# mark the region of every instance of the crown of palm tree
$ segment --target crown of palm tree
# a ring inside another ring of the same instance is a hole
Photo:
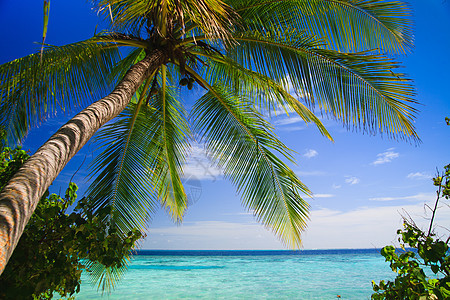
[[[291,150],[279,141],[265,115],[282,109],[287,113],[297,113],[305,122],[314,124],[322,134],[331,139],[326,129],[312,111],[314,107],[349,127],[373,134],[380,133],[396,138],[418,139],[412,123],[415,112],[414,89],[409,80],[396,69],[401,66],[389,55],[408,52],[412,47],[410,12],[407,5],[399,1],[373,0],[228,0],[224,1],[204,0],[104,0],[95,2],[111,21],[110,31],[99,34],[88,40],[60,47],[45,47],[41,63],[37,53],[0,66],[1,105],[0,120],[7,130],[11,141],[21,140],[29,128],[44,119],[51,111],[74,109],[96,99],[124,77],[130,67],[157,51],[163,56],[160,64],[146,77],[126,109],[101,131],[97,138],[105,149],[94,161],[91,174],[93,178],[88,194],[99,215],[123,232],[137,227],[142,229],[156,207],[162,203],[174,220],[180,221],[189,203],[182,182],[184,164],[194,135],[200,135],[211,156],[240,192],[244,206],[253,212],[259,221],[276,233],[285,244],[292,247],[301,246],[301,232],[305,229],[309,205],[303,198],[309,191],[287,164],[294,161]],[[194,84],[206,90],[188,113],[184,107],[180,90],[191,89]],[[120,56],[119,47],[132,47]]]
[[[103,0],[96,3],[100,10],[115,16],[112,20],[112,27],[120,31],[123,30],[139,32],[143,29],[154,31],[158,36],[170,38],[176,31],[185,31],[187,24],[194,24],[208,37],[225,41],[229,40],[231,36],[230,32],[235,14],[230,6],[219,0],[189,0],[185,1],[177,0],[158,1],[140,0],[136,1],[126,0]]]

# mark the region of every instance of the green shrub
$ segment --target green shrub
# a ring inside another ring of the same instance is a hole
[[[449,244],[450,237],[443,239],[437,237],[433,232],[433,225],[434,219],[438,206],[439,200],[443,198],[448,200],[450,196],[450,165],[446,165],[442,175],[438,175],[432,180],[437,189],[437,197],[434,208],[431,208],[432,215],[427,233],[423,231],[411,220],[404,220],[404,228],[397,231],[402,252],[400,252],[392,246],[386,246],[381,250],[381,254],[390,264],[391,270],[398,274],[393,281],[386,281],[382,280],[379,284],[373,283],[374,294],[372,294],[372,299],[415,299],[421,300],[430,299],[450,299],[450,267]],[[435,274],[430,278],[427,274]]]
[[[141,236],[139,231],[135,230],[125,235],[116,231],[109,224],[100,221],[106,212],[99,212],[90,207],[85,199],[81,199],[73,212],[68,213],[69,208],[74,204],[77,198],[77,187],[74,183],[70,183],[64,198],[54,194],[45,193],[26,227],[22,236],[0,279],[0,299],[52,299],[54,291],[65,297],[69,297],[80,291],[81,275],[83,270],[89,272],[104,288],[108,288],[125,269],[130,251]],[[25,150],[4,148],[0,155],[0,188],[4,186],[9,179],[29,157]]]

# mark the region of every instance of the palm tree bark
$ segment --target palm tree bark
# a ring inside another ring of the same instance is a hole
[[[0,194],[0,274],[2,273],[25,227],[43,194],[73,156],[78,152],[100,127],[118,115],[127,106],[137,89],[147,77],[151,75],[161,64],[165,63],[166,57],[162,51],[154,50],[146,55],[144,59],[133,66],[130,69],[116,87],[112,93],[89,106],[64,125],[44,144],[37,150],[11,179]]]

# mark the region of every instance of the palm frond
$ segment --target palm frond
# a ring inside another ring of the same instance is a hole
[[[119,59],[117,48],[109,43],[97,43],[94,36],[93,40],[88,40],[59,47],[49,46],[44,49],[41,62],[40,53],[33,54],[4,64],[0,66],[0,124],[6,129],[10,144],[15,144],[20,142],[30,128],[36,125],[50,115],[60,111],[70,111],[76,107],[81,107],[105,95],[109,87],[107,75]]]
[[[208,58],[207,67],[201,70],[208,82],[216,82],[220,81],[223,85],[234,88],[232,93],[243,96],[243,99],[249,99],[258,110],[270,113],[276,113],[281,107],[288,116],[290,112],[294,112],[303,119],[306,123],[314,123],[322,134],[331,140],[331,136],[317,116],[313,113],[302,103],[287,90],[288,84],[281,82],[277,82],[269,77],[254,71],[247,69],[225,56],[212,54],[201,52],[195,52],[191,51],[191,53]]]
[[[230,7],[220,0],[170,0],[166,1],[154,0],[97,0],[96,3],[100,10],[109,14],[109,9],[111,9],[113,17],[112,27],[120,30],[127,29],[139,34],[146,25],[156,31],[162,36],[173,32],[162,32],[174,28],[184,30],[188,24],[194,23],[197,26],[208,36],[212,38],[218,38],[226,42],[229,40],[230,34],[229,29],[235,16]]]
[[[96,176],[89,187],[87,193],[90,203],[96,210],[100,217],[106,218],[111,225],[117,227],[122,233],[126,233],[136,228],[142,231],[158,204],[157,195],[152,184],[153,176],[154,157],[149,156],[150,149],[156,147],[152,140],[152,133],[154,129],[153,110],[143,105],[130,104],[128,108],[111,123],[106,126],[95,138],[105,148],[94,160],[91,165],[91,177]]]
[[[187,206],[186,198],[181,179],[184,154],[187,148],[186,139],[189,132],[183,108],[167,85],[163,83],[157,95],[151,95],[143,90],[139,91],[142,98],[139,105],[130,104],[130,108],[116,119],[116,123],[109,124],[96,138],[105,149],[93,162],[91,176],[97,176],[87,191],[95,209],[110,212],[113,221],[124,233],[134,228],[142,229],[156,206],[158,199],[176,221],[180,220]]]
[[[125,46],[141,48],[147,48],[148,44],[145,40],[138,36],[135,36],[131,34],[126,34],[121,32],[107,31],[103,31],[96,35],[93,39],[98,43],[102,42],[103,43],[109,43],[113,44],[117,46]]]
[[[93,284],[97,285],[97,288],[103,292],[105,291],[109,294],[114,289],[116,285],[126,272],[127,271],[127,267],[129,260],[129,256],[123,260],[123,264],[120,268],[114,267],[106,267],[102,264],[97,262],[86,261],[86,267],[90,278]]]
[[[347,54],[319,48],[320,41],[313,38],[303,33],[296,33],[290,30],[291,34],[280,34],[276,37],[264,35],[257,32],[251,32],[234,37],[240,43],[226,54],[244,67],[252,69],[279,82],[289,78],[294,88],[301,93],[303,100],[309,105],[313,106],[317,103],[321,110],[330,116],[343,122],[347,126],[356,128],[371,134],[384,133],[391,137],[418,139],[412,121],[417,111],[411,106],[417,102],[413,98],[415,92],[410,80],[406,79],[405,74],[393,72],[400,67],[398,63],[382,55],[366,52]]]
[[[309,190],[300,181],[293,171],[273,153],[281,154],[284,158],[292,161],[293,159],[288,148],[278,140],[272,130],[272,126],[250,105],[220,86],[215,85],[197,102],[193,110],[195,127],[206,138],[208,150],[223,170],[225,176],[233,182],[242,196],[245,207],[253,212],[259,221],[276,233],[285,244],[291,247],[299,247],[301,243],[301,232],[305,229],[308,218],[308,210],[309,206],[302,198],[301,194],[309,195]]]
[[[176,221],[181,221],[188,204],[186,195],[181,178],[183,173],[182,168],[188,147],[187,139],[190,134],[186,118],[186,113],[180,102],[177,100],[176,95],[172,87],[170,86],[166,76],[167,70],[165,66],[162,67],[161,88],[158,94],[150,99],[149,105],[154,108],[157,115],[154,134],[155,143],[159,146],[154,148],[151,155],[158,159],[154,172],[154,181],[156,189],[163,205],[170,215]]]
[[[269,30],[271,26],[286,30],[296,28],[307,32],[320,38],[326,39],[328,48],[342,52],[358,52],[370,49],[377,49],[383,53],[405,53],[410,51],[413,46],[412,15],[410,6],[402,1],[378,0],[266,0],[259,1],[246,0],[228,0],[227,2],[241,17],[244,30],[250,29],[262,32]]]

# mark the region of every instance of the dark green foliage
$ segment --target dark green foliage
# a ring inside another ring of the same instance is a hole
[[[398,274],[394,281],[386,281],[382,280],[379,284],[373,283],[373,289],[376,293],[372,294],[372,299],[450,299],[450,263],[449,242],[450,237],[444,240],[438,237],[432,232],[434,217],[438,206],[437,205],[441,198],[450,199],[450,164],[444,167],[444,173],[433,178],[433,182],[437,189],[437,198],[435,206],[432,210],[432,215],[428,232],[421,230],[414,222],[405,220],[404,225],[404,229],[397,231],[403,252],[399,253],[393,246],[386,246],[381,250],[381,254],[390,264],[391,269]],[[406,251],[405,247],[413,248],[412,251]]]
[[[0,189],[1,191],[8,181],[12,176],[29,157],[26,151],[19,149],[21,148],[12,149],[6,146],[0,154]]]
[[[68,208],[76,201],[78,188],[74,183],[70,183],[64,198],[47,192],[41,199],[22,236],[4,272],[0,278],[0,299],[51,299],[53,292],[58,292],[61,296],[68,297],[80,291],[81,273],[85,269],[89,272],[93,268],[111,271],[124,269],[130,251],[141,236],[140,232],[136,230],[124,235],[118,233],[105,222],[100,222],[101,215],[109,212],[96,212],[86,204],[85,199],[81,199],[73,212],[68,215]],[[24,150],[4,148],[0,156],[0,186],[3,187],[9,179],[28,158],[28,154]],[[104,277],[98,276],[104,281],[109,281]]]

